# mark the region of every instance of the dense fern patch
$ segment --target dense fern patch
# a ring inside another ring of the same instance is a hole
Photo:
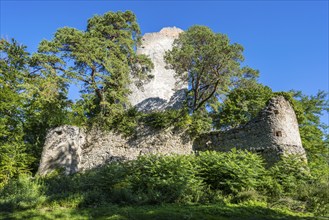
[[[328,195],[329,188],[327,180],[328,176],[320,176],[314,175],[307,165],[292,157],[286,158],[272,167],[266,169],[263,161],[259,155],[247,151],[233,150],[229,152],[203,152],[198,155],[180,156],[182,155],[160,156],[152,155],[139,157],[136,161],[115,162],[101,168],[69,176],[62,175],[58,172],[44,177],[33,177],[25,175],[11,180],[0,192],[0,207],[2,211],[15,213],[21,210],[34,210],[57,207],[66,207],[72,209],[84,209],[90,207],[106,206],[110,204],[136,206],[172,204],[181,205],[209,205],[213,204],[218,206],[243,205],[247,207],[258,205],[270,210],[280,209],[295,213],[322,215],[328,215],[329,202]]]

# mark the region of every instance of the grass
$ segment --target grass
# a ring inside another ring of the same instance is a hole
[[[0,211],[0,219],[38,219],[42,220],[55,219],[97,219],[120,220],[152,220],[150,219],[164,220],[168,219],[173,220],[203,220],[236,220],[241,219],[252,220],[263,219],[261,220],[272,219],[319,219],[310,215],[309,213],[295,213],[285,210],[272,209],[259,205],[228,205],[222,204],[200,205],[181,205],[171,204],[152,206],[121,206],[108,204],[104,206],[98,207],[78,209],[59,207],[47,207],[10,213],[5,213]]]

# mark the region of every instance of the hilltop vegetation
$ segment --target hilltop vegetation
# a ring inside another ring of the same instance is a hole
[[[180,205],[196,219],[199,214],[190,211],[191,204],[210,218],[220,214],[224,218],[253,213],[260,207],[260,219],[268,213],[276,217],[290,217],[294,215],[328,215],[329,152],[327,126],[319,120],[322,113],[329,110],[327,93],[320,91],[314,95],[308,96],[299,91],[273,92],[272,89],[257,82],[259,71],[243,66],[243,47],[236,43],[231,44],[227,36],[213,32],[205,26],[194,26],[181,34],[165,57],[168,67],[175,70],[180,79],[189,83],[185,107],[179,110],[169,110],[164,112],[140,113],[130,106],[128,101],[130,77],[136,77],[141,85],[149,78],[153,65],[150,59],[144,55],[137,55],[135,49],[140,43],[140,29],[133,12],[111,12],[89,19],[85,31],[67,27],[58,29],[52,40],[41,42],[37,53],[29,54],[26,47],[13,40],[0,39],[1,58],[0,64],[0,206],[2,211],[15,212],[22,210],[31,210],[16,215],[38,215],[38,210],[64,207],[70,210],[84,208],[83,218],[92,213],[90,207],[103,207],[110,204],[116,211],[110,212],[100,211],[114,215],[119,215],[118,219],[130,218],[125,213],[133,208],[121,208],[116,205],[128,205],[173,204]],[[64,177],[59,172],[43,178],[36,175],[47,130],[65,124],[81,126],[97,126],[103,129],[115,130],[131,136],[139,124],[144,123],[157,129],[173,126],[186,129],[192,137],[213,129],[224,130],[237,127],[255,117],[270,98],[278,94],[283,95],[291,102],[296,112],[303,144],[306,150],[309,164],[301,164],[292,158],[285,159],[270,169],[265,169],[261,158],[255,154],[237,151],[226,153],[205,152],[197,156],[140,157],[137,161],[111,164],[98,170]],[[163,218],[181,218],[182,213],[170,215],[166,211],[178,210],[172,205],[155,207]],[[80,99],[74,102],[68,98],[68,89],[73,82],[81,86]],[[132,214],[134,218],[153,217],[141,208]],[[146,206],[145,210],[153,210],[151,206]],[[97,217],[105,217],[97,212]],[[73,213],[72,217],[80,218]]]

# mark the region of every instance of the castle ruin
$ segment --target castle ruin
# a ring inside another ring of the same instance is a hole
[[[209,150],[228,151],[234,148],[247,150],[260,153],[268,164],[272,164],[278,161],[283,155],[298,155],[301,159],[306,161],[306,154],[301,142],[298,125],[295,113],[289,102],[284,97],[280,96],[271,99],[266,107],[256,117],[242,127],[223,132],[217,131],[203,134],[193,140],[182,131],[177,131],[170,128],[159,130],[155,130],[148,127],[139,127],[133,137],[125,137],[112,131],[107,132],[94,129],[90,130],[66,125],[52,129],[48,132],[44,146],[38,173],[44,175],[55,169],[63,168],[66,174],[70,174],[95,168],[114,161],[123,160],[132,160],[143,154],[159,154],[163,155],[176,154],[189,154],[199,151]],[[146,34],[143,38],[143,43],[137,52],[149,55],[155,66],[153,72],[154,78],[144,85],[141,91],[135,85],[131,85],[132,93],[129,98],[132,104],[142,111],[157,110],[164,110],[168,108],[176,108],[180,106],[184,97],[186,86],[176,82],[173,71],[165,69],[165,64],[163,57],[165,51],[170,49],[174,40],[182,30],[175,28],[164,28],[158,33]]]

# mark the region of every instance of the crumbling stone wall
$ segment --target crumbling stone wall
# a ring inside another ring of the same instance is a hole
[[[63,126],[50,130],[48,133],[43,151],[39,169],[39,174],[43,175],[57,168],[64,168],[65,173],[69,174],[98,167],[110,162],[120,160],[132,160],[143,154],[160,154],[164,155],[173,154],[190,154],[196,151],[212,150],[221,151],[228,151],[233,148],[250,150],[251,151],[261,153],[268,164],[272,164],[277,161],[284,155],[298,155],[302,159],[306,161],[306,156],[305,151],[302,145],[295,113],[289,102],[282,96],[270,99],[268,106],[261,111],[258,116],[242,127],[224,132],[216,131],[203,134],[194,140],[191,140],[188,135],[181,131],[174,130],[170,128],[162,130],[154,130],[147,127],[139,127],[134,137],[125,137],[120,134],[112,132],[106,132],[95,129],[88,131],[84,129],[73,126]]]
[[[83,156],[80,165],[80,170],[85,170],[101,166],[112,161],[137,159],[138,155],[153,154],[163,155],[176,154],[184,154],[184,155],[192,153],[192,144],[190,138],[184,138],[182,131],[176,131],[172,129],[154,130],[148,127],[140,127],[133,137],[125,137],[119,134],[111,132],[103,132],[99,130],[93,130],[88,133],[86,137],[86,144],[82,152]]]
[[[192,153],[192,144],[190,139],[180,131],[171,129],[159,130],[154,130],[147,127],[140,127],[134,137],[125,137],[118,133],[102,131],[97,129],[87,130],[73,126],[64,125],[56,128],[49,131],[46,139],[38,172],[39,174],[43,175],[48,173],[55,169],[63,168],[66,174],[70,174],[98,167],[110,162],[122,160],[131,160],[136,159],[139,155],[150,154],[159,154],[163,155],[174,154],[188,154]]]
[[[211,150],[222,151],[228,151],[233,148],[251,150],[249,151],[258,152],[264,157],[268,164],[272,164],[280,159],[284,155],[299,155],[302,159],[306,161],[306,156],[304,148],[303,149],[298,126],[298,124],[295,113],[289,102],[284,97],[281,96],[270,99],[266,108],[261,111],[258,116],[240,128],[229,130],[225,132],[216,131],[202,135],[193,142],[193,149],[197,151]]]

